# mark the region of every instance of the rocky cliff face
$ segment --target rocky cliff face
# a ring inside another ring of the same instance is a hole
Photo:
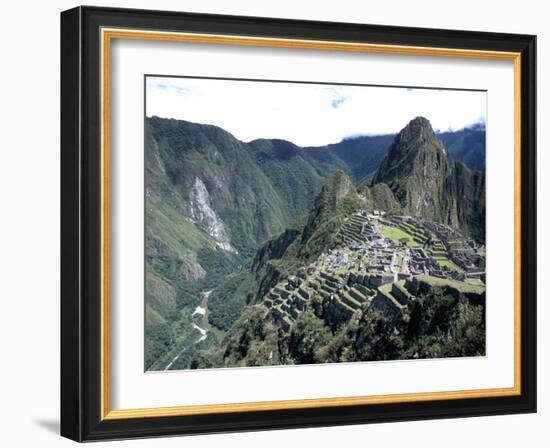
[[[300,234],[300,229],[289,228],[276,238],[268,241],[258,250],[252,262],[251,271],[253,273],[257,273],[266,266],[269,261],[279,259],[284,256],[285,253],[288,248],[296,239]]]
[[[396,137],[372,179],[371,186],[384,182],[389,187],[404,213],[448,224],[479,239],[484,239],[485,231],[484,217],[485,213],[485,176],[483,172],[470,170],[463,163],[450,159],[442,143],[436,136],[428,120],[422,117],[417,117],[408,124]]]
[[[428,121],[424,118],[419,117],[411,121],[397,136],[375,174],[373,178],[373,185],[382,182],[388,185],[395,197],[407,213],[417,216],[421,216],[442,221],[446,218],[443,203],[446,199],[444,195],[445,181],[451,170],[451,164],[448,160],[442,144],[436,137]],[[452,219],[456,221],[454,215]]]
[[[192,189],[189,196],[190,202],[191,218],[194,222],[199,224],[215,241],[218,246],[224,250],[229,251],[234,251],[230,243],[224,224],[211,207],[210,195],[204,183],[199,177],[195,177]]]

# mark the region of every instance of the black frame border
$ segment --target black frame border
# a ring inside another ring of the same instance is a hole
[[[94,7],[78,7],[61,13],[61,422],[61,435],[77,441],[82,441],[292,428],[536,412],[536,303],[537,297],[536,212],[536,36],[526,35],[295,20]],[[100,233],[101,227],[100,166],[100,120],[101,86],[100,31],[101,27],[240,35],[281,38],[360,42],[398,45],[514,52],[521,53],[521,389],[521,395],[497,397],[270,411],[111,420],[101,420],[101,345],[101,270]]]

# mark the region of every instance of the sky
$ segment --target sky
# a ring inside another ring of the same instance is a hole
[[[178,119],[199,123],[219,126],[245,142],[260,138],[274,138],[288,140],[299,146],[318,146],[339,142],[346,138],[362,135],[379,135],[399,132],[409,121],[418,116],[423,116],[429,120],[436,131],[458,130],[476,123],[486,123],[486,92],[480,92],[396,87],[324,85],[317,84],[164,77],[147,76],[146,81],[146,115]]]

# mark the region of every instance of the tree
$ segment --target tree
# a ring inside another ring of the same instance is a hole
[[[319,319],[312,311],[308,310],[300,315],[295,324],[291,332],[289,344],[290,355],[295,359],[296,363],[301,364],[313,363],[316,350],[321,347],[329,343],[332,337],[332,331],[325,325],[323,320]]]

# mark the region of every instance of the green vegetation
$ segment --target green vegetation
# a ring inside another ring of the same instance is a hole
[[[407,222],[403,222],[399,225],[408,233],[411,234],[416,242],[422,245],[427,242],[428,238],[425,231],[422,229],[411,223]]]
[[[367,211],[372,212],[376,210],[381,210],[390,213],[395,213],[400,212],[401,208],[399,203],[398,203],[389,187],[385,183],[381,182],[369,187],[370,183],[367,181],[358,187],[358,193],[362,195],[366,200],[366,205],[365,207]]]
[[[449,259],[445,245],[438,239],[434,239],[429,241],[429,247],[428,252],[439,264],[457,272],[463,272],[463,270]]]
[[[285,354],[279,354],[279,340],[276,327],[267,318],[268,311],[265,307],[256,305],[246,308],[226,336],[224,348],[213,348],[199,352],[191,365],[192,369],[226,366],[255,366],[278,365],[287,361]]]
[[[430,242],[430,252],[435,256],[446,256],[447,251],[443,243],[438,239],[432,239]]]
[[[481,279],[475,278],[467,278],[464,282],[475,286],[479,286],[485,288],[485,284]]]
[[[171,322],[162,326],[146,323],[146,331],[151,331],[154,336],[150,342],[148,332],[145,341],[146,357],[145,370],[165,370],[176,355],[184,352],[183,359],[193,359],[195,350],[194,343],[198,338],[197,333],[188,323],[191,309],[186,307],[181,310],[179,315]]]
[[[162,318],[152,309],[147,309],[148,321],[145,326],[145,332],[147,336],[145,339],[145,369],[150,368],[156,360],[167,352],[171,344],[172,338],[172,333],[170,327],[165,322],[161,321]],[[157,316],[156,318],[151,316]]]
[[[304,364],[313,363],[315,359],[315,353],[318,348],[327,345],[331,340],[333,335],[329,328],[325,325],[323,320],[318,318],[312,311],[305,311],[298,319],[291,332],[289,343],[289,355],[299,364]]]
[[[274,327],[265,317],[267,312],[265,308],[256,306],[245,309],[242,317],[230,331],[228,341],[222,349],[200,351],[193,365],[194,369],[223,365],[227,366],[320,363],[444,357],[480,356],[485,354],[485,337],[484,308],[457,301],[452,295],[446,294],[438,287],[422,295],[414,302],[408,320],[390,321],[372,308],[361,315],[356,314],[344,325],[334,331],[325,322],[310,311],[303,313],[296,322],[290,334],[276,336]]]
[[[374,310],[369,310],[359,319],[353,319],[335,335],[332,341],[327,346],[317,349],[316,362],[368,361],[373,360],[427,358],[465,356],[477,356],[485,354],[485,342],[484,311],[482,306],[474,306],[459,302],[450,295],[446,295],[439,289],[434,289],[429,293],[421,296],[415,301],[408,320],[397,322],[388,321]]]
[[[405,244],[410,247],[420,247],[420,244],[414,240],[413,236],[407,233],[401,229],[397,227],[389,226],[381,226],[380,231],[382,235],[393,240],[402,244]]]
[[[446,301],[441,300],[440,309],[436,311],[436,316],[440,317],[446,314],[452,318],[447,321],[439,321],[434,331],[416,339],[403,353],[403,358],[437,358],[450,357],[481,356],[485,355],[485,336],[484,311],[481,306],[475,306],[459,303],[454,309],[449,306],[450,299]]]
[[[219,287],[214,290],[209,298],[208,302],[210,311],[209,318],[209,322],[213,325],[222,330],[227,331],[234,323],[238,319],[247,303],[247,298],[253,296],[256,285],[251,275],[248,271],[241,271],[237,273],[229,276],[220,283]]]
[[[445,257],[434,257],[437,261],[440,264],[447,267],[452,270],[459,272],[462,272],[463,270],[449,259]]]
[[[338,230],[344,221],[358,209],[364,205],[364,201],[358,196],[350,179],[340,170],[327,178],[327,179],[315,201],[314,207],[303,230],[301,239],[294,244],[299,244],[299,248],[296,252],[297,257],[306,262],[311,261],[332,245]]]
[[[458,131],[451,131],[436,134],[440,140],[441,140],[450,156],[454,159],[461,161],[471,169],[485,171],[485,140],[486,134],[484,125],[475,125]]]
[[[444,286],[449,286],[453,287],[462,292],[466,293],[470,292],[479,294],[485,292],[485,285],[481,282],[474,284],[470,282],[462,282],[455,280],[450,279],[446,279],[425,275],[419,275],[418,279],[427,283],[433,286],[443,287]]]

